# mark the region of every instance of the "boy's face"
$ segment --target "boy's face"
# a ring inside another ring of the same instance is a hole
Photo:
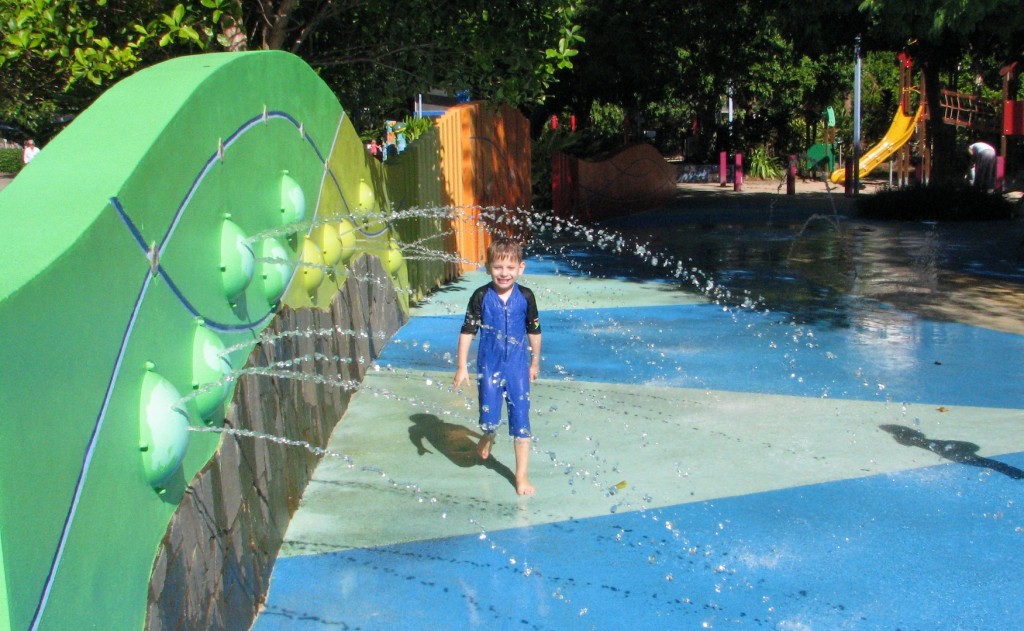
[[[525,262],[521,261],[516,261],[508,257],[497,259],[491,262],[488,269],[495,287],[500,291],[510,289],[525,269]]]

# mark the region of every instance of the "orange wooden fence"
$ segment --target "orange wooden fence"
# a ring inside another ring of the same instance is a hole
[[[479,102],[474,102],[453,107],[439,119],[441,171],[445,202],[459,210],[453,223],[456,251],[468,262],[459,266],[462,272],[473,268],[484,260],[493,233],[517,233],[523,237],[525,228],[518,219],[531,205],[531,181],[529,123],[523,115],[511,107]],[[495,222],[496,217],[505,217],[505,221]]]

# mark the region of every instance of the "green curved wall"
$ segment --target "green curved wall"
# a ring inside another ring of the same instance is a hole
[[[357,250],[377,254],[407,301],[408,278],[395,233],[380,210],[387,207],[382,167],[366,153],[335,96],[302,60],[282,52],[256,52],[182,57],[142,71],[112,88],[60,135],[0,194],[0,334],[5,347],[0,379],[0,629],[140,628],[144,625],[148,583],[155,552],[189,480],[210,460],[218,445],[218,434],[187,432],[185,425],[219,424],[234,387],[223,375],[243,366],[256,337],[283,303],[298,308],[326,305],[345,278],[345,263]]]

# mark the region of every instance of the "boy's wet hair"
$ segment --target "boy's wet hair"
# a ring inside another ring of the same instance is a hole
[[[489,265],[498,260],[509,259],[517,263],[523,262],[522,247],[520,243],[508,237],[498,237],[491,242],[487,249],[487,264]]]

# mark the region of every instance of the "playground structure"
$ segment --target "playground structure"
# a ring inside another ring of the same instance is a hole
[[[923,134],[921,124],[925,117],[925,102],[922,97],[916,110],[911,105],[911,94],[915,92],[912,82],[912,59],[902,52],[898,57],[900,64],[899,92],[900,96],[899,105],[888,130],[881,140],[861,155],[857,167],[859,175],[866,175],[896,154],[896,174],[899,185],[909,184],[911,170],[910,155],[908,143],[917,131]],[[841,184],[847,181],[847,166],[831,171],[830,180],[836,184]],[[924,94],[923,88],[919,94]]]
[[[449,109],[434,128],[385,165],[367,154],[342,106],[327,85],[300,58],[275,50],[179,57],[141,71],[107,90],[0,193],[0,331],[9,357],[0,374],[0,631],[101,625],[105,628],[245,628],[259,606],[288,520],[316,462],[309,451],[222,435],[227,429],[271,434],[322,449],[360,379],[415,299],[480,262],[493,230],[481,208],[526,208],[530,202],[528,122],[515,110],[469,102]],[[402,212],[422,208],[459,208],[456,215]]]
[[[836,119],[834,110],[830,105],[823,113],[822,117],[823,121],[823,141],[812,145],[807,148],[805,166],[808,171],[814,171],[822,169],[829,173],[835,171],[838,149],[835,141],[836,133]]]
[[[1002,67],[999,71],[1003,81],[1003,92],[1001,100],[992,99],[945,90],[941,93],[942,118],[945,123],[967,128],[994,135],[998,134],[1000,138],[996,167],[996,190],[1002,189],[1005,176],[1006,163],[1009,147],[1009,138],[1024,135],[1024,101],[1015,101],[1020,70],[1021,62],[1013,62]]]
[[[924,125],[930,116],[924,97],[925,89],[923,78],[920,87],[914,89],[912,79],[912,59],[904,53],[900,53],[900,103],[889,129],[878,142],[861,155],[857,167],[859,176],[866,175],[895,156],[895,173],[897,186],[908,185],[914,175],[921,182],[928,182],[931,171],[931,152]],[[996,171],[996,190],[1002,190],[1005,176],[1005,162],[1008,150],[1008,138],[1024,135],[1024,102],[1013,99],[1019,74],[1019,61],[1003,67],[1000,71],[1003,81],[1003,98],[998,100],[947,90],[940,91],[940,106],[943,123],[968,128],[981,133],[1001,136]],[[823,153],[825,145],[813,145],[808,151],[808,164],[822,164],[827,154]],[[836,184],[847,182],[847,166],[832,170],[830,180]],[[920,148],[920,159],[916,167],[911,159],[910,142],[916,134]],[[911,104],[911,96],[918,93],[919,103],[915,109]]]

